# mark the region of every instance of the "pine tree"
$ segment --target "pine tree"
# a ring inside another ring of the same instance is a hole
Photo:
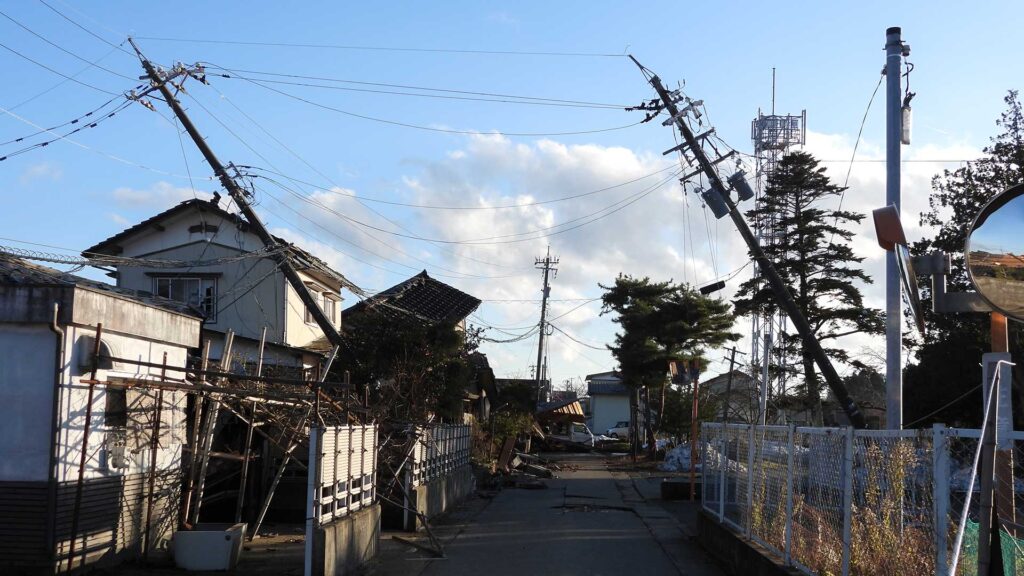
[[[910,250],[915,256],[941,250],[951,256],[952,264],[946,287],[950,292],[972,290],[967,276],[963,253],[967,232],[981,208],[992,198],[1010,186],[1024,182],[1024,116],[1018,92],[1010,90],[1004,100],[1007,107],[995,124],[1002,130],[983,151],[983,157],[954,170],[947,170],[933,179],[928,211],[921,214],[920,224],[936,229],[934,236],[915,242]],[[981,371],[978,365],[982,354],[991,350],[988,315],[974,313],[938,314],[931,311],[930,285],[922,284],[922,307],[925,313],[927,338],[916,350],[916,362],[906,369],[904,382],[905,420],[910,424],[922,426],[938,421],[974,425],[980,424],[981,394],[963,396],[965,392],[981,384]],[[1010,322],[1011,353],[1017,354],[1024,346],[1024,335],[1019,323]],[[1016,426],[1024,425],[1020,410],[1015,410]],[[1015,370],[1015,379],[1019,381],[1024,374],[1019,364]],[[1015,407],[1021,407],[1021,398],[1014,398]]]
[[[705,349],[738,339],[740,335],[730,332],[735,319],[727,303],[701,294],[688,285],[669,282],[651,282],[649,278],[636,279],[626,275],[620,275],[612,286],[600,286],[604,289],[602,314],[615,313],[614,322],[620,325],[621,330],[616,336],[615,344],[609,347],[617,361],[623,382],[633,390],[647,389],[664,404],[667,373],[670,361],[701,360]],[[660,422],[662,429],[682,430],[681,422]],[[678,412],[664,411],[667,419]],[[684,417],[689,420],[688,411]]]
[[[845,189],[832,183],[818,163],[809,153],[797,152],[784,156],[770,178],[759,206],[747,213],[747,218],[773,223],[770,230],[776,240],[763,247],[767,257],[772,260],[814,333],[832,360],[856,365],[836,342],[841,337],[860,332],[877,334],[885,331],[880,310],[865,308],[858,283],[872,283],[859,265],[864,258],[856,256],[849,244],[854,234],[851,228],[863,219],[864,215],[840,209],[832,209]],[[803,379],[798,389],[815,424],[822,424],[821,389],[813,358],[801,345],[798,337],[782,337],[779,345],[786,356],[796,361],[790,371]],[[742,284],[734,302],[738,314],[746,315],[755,312],[767,317],[778,309],[775,296],[767,283],[751,279]]]

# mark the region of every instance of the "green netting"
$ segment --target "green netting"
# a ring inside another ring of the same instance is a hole
[[[958,568],[958,574],[964,576],[973,576],[977,574],[977,559],[979,532],[979,523],[968,521],[964,532],[963,547]],[[1019,572],[1024,573],[1024,539],[1015,538],[1005,531],[1000,531],[1004,572],[1005,576],[1016,576],[1015,566],[1020,568]]]

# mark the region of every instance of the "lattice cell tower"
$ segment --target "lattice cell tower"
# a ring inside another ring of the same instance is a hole
[[[752,121],[751,134],[754,145],[756,164],[756,204],[759,208],[770,176],[775,170],[779,161],[792,147],[805,145],[806,139],[806,109],[799,115],[776,115],[774,108],[774,74],[773,70],[773,99],[772,112],[769,116],[758,110],[758,116]],[[773,374],[763,371],[761,376],[768,378],[768,390],[785,394],[785,356],[775,344],[780,335],[786,332],[786,315],[777,309],[769,315],[753,314],[752,319],[751,357],[753,366],[761,372],[766,355],[771,355],[769,363],[781,368]],[[773,217],[759,218],[755,223],[755,232],[761,245],[767,250],[778,242],[780,232]],[[761,279],[761,273],[759,268],[755,268],[755,277]],[[777,351],[772,354],[772,347]]]

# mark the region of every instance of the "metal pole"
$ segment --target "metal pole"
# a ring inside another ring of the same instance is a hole
[[[728,423],[729,409],[729,404],[731,400],[732,383],[735,361],[736,349],[734,345],[731,351],[728,376],[727,377],[725,399],[723,403],[723,415],[722,419],[724,423]]]
[[[102,323],[99,323],[96,328],[91,375],[87,396],[85,419],[83,427],[83,435],[78,474],[72,519],[71,538],[68,557],[67,570],[68,575],[72,572],[83,492],[84,475],[87,462],[87,454],[93,404],[95,381],[97,380],[99,365],[99,356],[101,351]],[[82,564],[84,567],[86,554],[83,553]]]
[[[697,462],[697,452],[699,444],[699,429],[698,425],[699,411],[699,383],[697,378],[693,378],[692,385],[693,398],[692,401],[690,465],[690,501],[695,501],[695,495],[696,476],[695,469]],[[652,437],[649,441],[653,440]]]
[[[853,427],[846,427],[844,438],[844,464],[843,487],[843,530],[842,561],[841,572],[842,576],[848,576],[850,567],[852,538],[853,490],[854,456],[854,442],[855,436]]]
[[[771,331],[767,331],[764,337],[764,347],[763,364],[759,405],[758,423],[763,426],[766,424],[767,402],[768,378],[770,356],[770,352],[772,343]]]
[[[994,473],[997,437],[997,424],[992,418],[985,422],[982,439],[982,468],[981,472],[979,502],[980,506],[979,521],[978,556],[977,575],[988,575],[989,571],[991,544],[990,546],[994,493]],[[993,396],[989,398],[990,405],[994,408],[993,413],[998,414],[999,410],[998,375],[997,381],[989,393]]]
[[[717,459],[720,467],[719,474],[720,493],[719,510],[719,521],[724,523],[725,511],[725,503],[728,493],[727,475],[728,465],[730,461],[728,458],[728,422],[722,424],[722,434],[720,439],[719,448],[720,452]]]
[[[935,575],[940,576],[946,574],[948,567],[947,558],[948,554],[949,502],[949,470],[950,466],[948,444],[946,440],[945,425],[937,422],[933,427],[933,445],[932,449],[933,467],[933,502],[934,532],[936,539],[936,564]]]
[[[550,290],[549,287],[549,275],[552,263],[557,263],[557,259],[552,259],[550,253],[550,246],[548,246],[546,256],[542,259],[538,259],[536,264],[543,265],[543,283],[541,316],[539,326],[539,336],[536,369],[537,401],[538,405],[545,398],[542,390],[543,382],[543,373],[542,366],[544,341],[545,339],[547,302]]]
[[[150,454],[146,519],[146,524],[144,528],[143,557],[144,561],[148,561],[152,524],[153,502],[154,498],[156,474],[156,467],[159,448],[159,439],[162,415],[163,390],[159,389],[157,393],[152,435],[150,442]],[[161,381],[166,380],[167,351],[162,354],[164,367],[161,372]]]
[[[197,392],[193,396],[193,407],[192,430],[189,445],[191,449],[190,453],[188,474],[185,479],[186,483],[184,488],[183,507],[181,518],[181,524],[187,523],[190,515],[193,488],[195,484],[197,475],[197,460],[199,452],[198,448],[202,418],[203,406],[206,400],[204,396]],[[201,372],[203,375],[207,371],[211,346],[211,340],[205,339],[201,359]],[[200,377],[199,383],[204,384],[206,379],[204,375]]]
[[[900,27],[890,27],[886,32],[886,143],[886,205],[894,205],[898,214],[901,206],[901,140],[902,118],[901,95],[901,64],[904,50]],[[895,251],[886,252],[886,424],[888,429],[902,430],[902,317],[901,280]]]
[[[236,524],[241,522],[244,500],[247,484],[247,478],[249,466],[251,458],[251,448],[255,424],[257,403],[253,400],[252,405],[251,417],[247,429],[247,433],[244,446],[243,455],[245,459],[243,461],[236,505],[235,520]]]
[[[755,452],[755,435],[756,425],[749,425],[748,440],[747,484],[746,505],[744,524],[746,538],[750,538],[752,531],[752,516],[751,511],[753,507],[754,458]]]
[[[794,441],[795,425],[790,424],[788,428],[787,433],[787,449],[786,496],[786,506],[784,540],[784,564],[788,566],[792,564],[792,538],[794,499],[794,488],[793,484],[794,476]]]

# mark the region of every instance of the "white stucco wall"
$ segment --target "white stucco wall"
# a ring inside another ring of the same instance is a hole
[[[57,477],[59,481],[76,480],[81,456],[89,386],[80,381],[90,377],[88,363],[92,352],[88,344],[96,334],[92,327],[65,326],[65,361],[58,418],[61,423],[58,451]],[[85,478],[91,478],[148,472],[150,453],[148,447],[127,455],[129,464],[128,468],[110,469],[107,464],[107,435],[113,431],[105,425],[106,387],[101,384],[94,387]],[[185,366],[187,351],[185,347],[150,341],[104,330],[101,339],[111,347],[113,356],[160,364],[166,350],[168,366]],[[159,378],[161,369],[116,363],[112,370],[98,370],[97,379],[103,381],[119,378]],[[168,441],[157,452],[157,470],[179,468],[181,460],[181,438],[165,437],[162,432],[160,436]],[[163,410],[171,411],[160,419],[180,428],[184,418],[185,393],[164,391]],[[181,377],[181,372],[168,372],[168,378]]]
[[[300,347],[305,346],[317,339],[322,337],[323,333],[315,323],[306,323],[305,318],[305,306],[298,294],[289,284],[285,282],[285,299],[284,303],[285,321],[285,336],[284,343],[293,346]],[[338,301],[336,305],[335,318],[335,326],[340,328],[342,302]],[[323,284],[316,281],[311,277],[300,271],[299,274],[304,282],[310,282],[321,286],[321,290],[324,289]],[[336,292],[332,292],[337,297],[341,297]],[[322,293],[318,295],[322,301]]]
[[[52,433],[52,404],[55,380],[56,335],[43,325],[0,324],[0,433],[0,481],[47,481]]]
[[[628,421],[630,417],[630,406],[628,396],[602,395],[593,395],[591,399],[591,430],[596,434],[602,434],[609,428],[621,421]]]

